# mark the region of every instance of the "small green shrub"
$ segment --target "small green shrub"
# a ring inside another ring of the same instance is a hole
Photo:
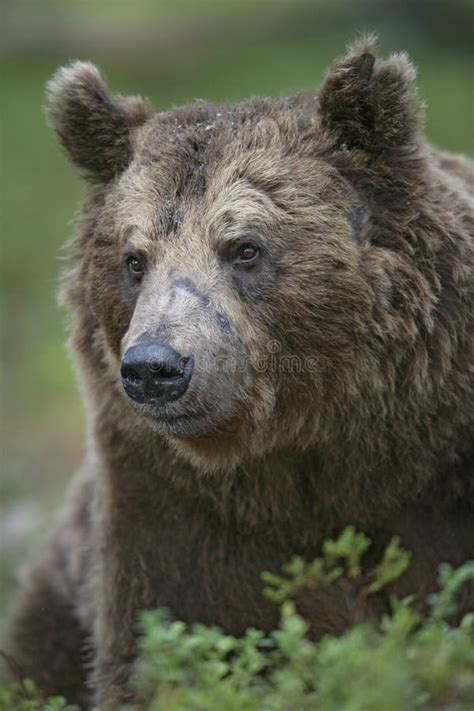
[[[288,709],[319,711],[409,711],[417,709],[443,709],[469,711],[474,710],[474,615],[467,615],[456,629],[448,625],[445,618],[453,613],[455,596],[461,585],[474,577],[474,561],[454,571],[446,564],[440,568],[440,591],[429,599],[431,612],[424,620],[412,608],[410,599],[391,601],[392,612],[381,620],[357,624],[339,637],[328,636],[314,644],[308,637],[308,624],[297,612],[292,599],[301,587],[327,585],[344,576],[354,579],[362,574],[362,557],[371,544],[366,536],[348,527],[337,540],[325,542],[322,556],[309,564],[296,556],[284,569],[284,576],[264,572],[262,577],[267,584],[265,595],[281,606],[280,626],[268,636],[251,628],[241,640],[227,635],[218,629],[172,621],[164,611],[146,612],[141,615],[141,654],[133,684],[144,700],[139,707],[150,711],[192,711],[200,709],[225,709],[229,711],[282,711]],[[363,594],[372,595],[400,576],[409,564],[410,556],[394,537],[374,571],[365,572]]]
[[[13,683],[0,688],[0,711],[79,711],[77,706],[68,705],[66,700],[60,696],[51,697],[48,699],[44,699],[34,683],[31,679],[26,679],[19,683]]]
[[[351,579],[363,576],[363,595],[373,595],[399,576],[409,564],[410,556],[394,538],[373,571],[363,571],[362,560],[371,543],[366,536],[348,527],[337,540],[325,541],[322,557],[308,564],[296,556],[284,569],[282,576],[263,572],[266,596],[280,606],[281,616],[279,627],[268,635],[250,628],[242,638],[234,638],[217,628],[196,624],[190,626],[172,619],[164,609],[142,613],[140,617],[140,653],[132,683],[140,701],[121,711],[222,711],[310,711],[407,711],[441,709],[452,711],[472,711],[474,707],[474,614],[467,614],[458,627],[451,627],[445,619],[455,611],[455,595],[466,581],[474,579],[474,560],[455,570],[447,565],[440,566],[439,575],[440,589],[427,600],[431,611],[424,619],[413,608],[411,599],[391,599],[391,613],[378,621],[368,621],[355,625],[339,637],[327,636],[316,644],[309,639],[307,623],[298,613],[292,599],[301,588],[327,585],[344,576]],[[0,709],[11,711],[73,711],[62,698],[42,700],[29,680],[22,685],[14,685],[0,691]]]

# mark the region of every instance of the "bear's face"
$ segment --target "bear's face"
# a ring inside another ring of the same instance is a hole
[[[343,359],[354,360],[354,348],[371,304],[358,269],[358,245],[354,239],[352,215],[360,202],[348,184],[323,160],[304,154],[304,145],[290,138],[299,127],[291,117],[276,113],[244,124],[234,132],[226,120],[210,119],[204,126],[184,125],[173,115],[151,121],[139,133],[130,165],[108,190],[96,226],[89,270],[91,301],[114,357],[110,359],[118,385],[131,405],[165,436],[193,441],[201,438],[231,437],[260,447],[293,440],[321,409],[326,387]],[[177,370],[164,374],[156,358],[163,346],[178,354]],[[145,373],[137,373],[140,384],[134,389],[134,373],[143,366],[131,363],[129,379],[123,365],[131,352],[145,360]],[[184,392],[176,394],[181,365],[186,382]]]
[[[101,183],[82,264],[88,302],[104,338],[110,375],[123,396],[123,404],[181,449],[210,466],[237,461],[279,446],[311,443],[322,429],[330,407],[345,408],[341,393],[348,399],[360,384],[346,377],[355,367],[360,375],[375,369],[380,355],[374,345],[373,311],[385,278],[374,271],[363,235],[369,215],[367,200],[332,160],[339,139],[324,127],[324,114],[317,113],[315,97],[298,97],[290,101],[255,101],[232,108],[200,104],[156,116],[141,100],[111,99],[95,68],[82,64],[62,72],[53,85],[53,115],[60,138],[73,159]],[[330,93],[319,98],[332,111]],[[367,54],[358,71],[367,71]]]

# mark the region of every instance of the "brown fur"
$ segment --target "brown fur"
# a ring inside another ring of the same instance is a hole
[[[113,99],[93,66],[78,63],[58,74],[50,86],[52,124],[71,158],[93,181],[74,244],[74,264],[64,281],[65,300],[72,311],[72,347],[78,360],[89,421],[88,459],[45,558],[34,567],[13,621],[13,654],[47,692],[64,692],[86,704],[84,678],[97,703],[105,707],[124,698],[134,652],[133,622],[139,609],[166,605],[178,619],[216,624],[237,635],[250,625],[269,630],[277,621],[277,610],[261,597],[260,571],[277,569],[296,552],[309,559],[317,555],[321,540],[351,522],[366,531],[375,541],[374,555],[394,533],[414,552],[413,564],[395,589],[422,598],[435,586],[437,564],[444,560],[458,565],[474,554],[473,491],[474,471],[473,286],[474,274],[472,167],[465,159],[438,152],[420,135],[420,109],[413,91],[414,70],[405,55],[375,61],[371,42],[362,42],[331,68],[319,95],[300,95],[286,99],[254,99],[235,106],[198,104],[155,115],[141,99]],[[187,394],[167,409],[171,423],[154,419],[147,406],[134,406],[124,395],[120,380],[120,357],[144,332],[157,334],[182,353],[193,353],[197,365]],[[372,609],[358,604],[356,591],[338,587],[311,593],[299,602],[317,638],[384,608],[382,598]],[[236,241],[257,240],[262,256],[252,269],[237,268],[231,258]],[[148,269],[140,285],[132,284],[122,261],[129,250],[146,256]],[[474,608],[474,594],[465,592],[461,612]],[[77,665],[81,649],[85,660],[82,672]]]

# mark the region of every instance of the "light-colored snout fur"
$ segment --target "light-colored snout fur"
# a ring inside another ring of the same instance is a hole
[[[122,357],[129,348],[149,340],[157,341],[174,349],[185,359],[193,359],[194,367],[189,386],[184,396],[164,406],[160,413],[145,405],[138,406],[144,414],[151,415],[156,426],[163,435],[183,437],[205,434],[223,425],[244,402],[252,382],[252,378],[244,344],[232,326],[229,317],[220,306],[216,294],[204,286],[205,280],[186,270],[170,268],[147,275],[128,330],[122,341]]]

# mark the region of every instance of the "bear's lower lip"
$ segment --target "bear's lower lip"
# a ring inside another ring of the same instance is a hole
[[[150,401],[142,403],[137,402],[128,397],[122,388],[120,388],[128,403],[137,414],[149,422],[152,427],[155,431],[163,436],[173,438],[182,438],[206,435],[212,432],[215,428],[215,422],[213,422],[208,410],[202,409],[187,409],[183,407],[181,413],[174,403],[174,408],[164,405],[158,401]],[[173,413],[173,409],[179,411]]]
[[[162,435],[170,437],[188,437],[198,435],[207,434],[212,430],[212,426],[209,420],[208,413],[202,411],[186,412],[174,414],[168,413],[158,412],[152,408],[148,409],[143,414],[152,422],[154,426]]]
[[[155,422],[159,423],[163,423],[169,425],[177,424],[177,423],[195,420],[197,418],[203,418],[205,414],[204,412],[200,412],[184,413],[173,415],[168,415],[157,413],[150,412],[150,416]]]

